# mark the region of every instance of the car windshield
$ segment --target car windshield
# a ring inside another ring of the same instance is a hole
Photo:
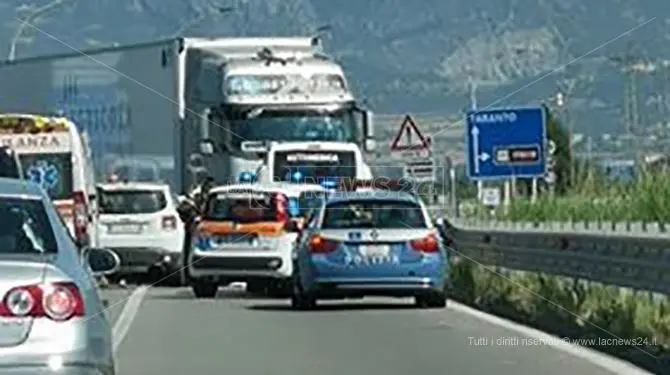
[[[36,154],[23,154],[19,156],[26,178],[41,186],[48,194],[51,199],[55,200],[68,199],[72,196],[73,186],[72,153],[57,153],[53,154],[41,153]]]
[[[167,205],[166,197],[163,191],[151,190],[141,190],[130,189],[126,190],[102,190],[100,193],[100,214],[127,214],[154,213],[163,210]]]
[[[257,193],[217,193],[212,195],[207,204],[205,218],[208,220],[242,222],[248,222],[275,221],[277,216],[272,197],[269,193]]]
[[[256,117],[236,119],[231,122],[232,147],[240,151],[242,141],[321,141],[356,142],[358,138],[356,118],[351,111],[344,110],[325,114],[314,111],[282,111],[266,110]]]
[[[406,229],[410,228],[415,229],[427,227],[422,211],[419,205],[411,202],[389,200],[385,201],[380,200],[366,201],[353,201],[335,202],[327,205],[322,225],[322,229],[378,228],[376,229]]]
[[[0,197],[0,242],[0,254],[57,253],[57,245],[51,224],[47,215],[43,202],[38,199],[27,199],[8,197]]]

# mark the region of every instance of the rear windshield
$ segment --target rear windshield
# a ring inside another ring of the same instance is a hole
[[[57,245],[52,227],[43,204],[41,200],[36,200],[4,197],[0,197],[0,241],[0,254],[8,254],[51,253],[57,252]]]
[[[221,193],[219,194],[213,194],[208,201],[205,218],[211,220],[223,221],[248,222],[275,221],[277,216],[276,208],[270,193]]]
[[[22,178],[20,171],[20,167],[17,159],[13,155],[10,150],[6,149],[0,149],[0,177],[9,178],[15,178],[17,179]]]
[[[167,205],[167,201],[164,192],[153,190],[124,190],[104,191],[100,191],[100,213],[105,214],[129,214],[152,213],[158,212],[164,209]]]
[[[73,190],[73,176],[72,153],[39,153],[37,154],[23,154],[19,155],[26,178],[41,186],[48,194],[51,199],[56,200],[71,199]]]
[[[326,207],[322,228],[329,229],[368,228],[388,229],[427,228],[426,223],[419,205],[410,202],[396,201],[384,201],[377,200],[373,201],[352,201],[332,203]]]

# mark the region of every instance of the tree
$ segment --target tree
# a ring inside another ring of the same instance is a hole
[[[556,184],[555,188],[557,193],[564,193],[570,186],[574,185],[574,181],[570,181],[570,172],[573,161],[570,151],[570,135],[562,126],[559,120],[548,106],[544,105],[547,124],[547,135],[548,139],[554,142],[556,146],[556,151],[552,158],[554,165],[553,170],[556,175]]]
[[[553,167],[549,168],[556,174],[555,189],[556,194],[564,194],[573,184],[570,180],[570,172],[572,160],[570,153],[570,136],[566,130],[562,127],[558,119],[547,105],[543,104],[547,126],[547,134],[548,142],[553,141],[556,146],[556,151],[551,157]],[[532,186],[532,179],[523,179],[519,181],[521,189],[523,189],[523,194],[530,195]]]

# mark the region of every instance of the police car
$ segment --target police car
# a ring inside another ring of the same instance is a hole
[[[273,183],[259,184],[242,183],[233,185],[221,186],[211,189],[206,202],[203,215],[196,226],[189,254],[188,272],[194,294],[199,298],[211,298],[215,296],[219,285],[223,286],[235,282],[247,282],[247,291],[254,293],[291,294],[291,276],[293,272],[292,253],[296,242],[303,210],[308,208],[305,196],[319,197],[326,190],[318,185]]]
[[[317,299],[373,296],[414,297],[418,306],[426,308],[440,308],[446,306],[446,287],[449,277],[448,248],[430,219],[427,210],[420,198],[408,192],[360,188],[355,191],[338,192],[330,196],[311,217],[296,249],[293,281],[292,306],[297,309],[310,309],[316,307]]]

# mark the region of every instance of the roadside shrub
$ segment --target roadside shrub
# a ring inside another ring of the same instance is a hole
[[[560,337],[570,337],[576,339],[604,339],[621,338],[635,340],[635,345],[594,345],[593,348],[630,361],[657,374],[670,374],[670,304],[667,299],[652,299],[648,293],[637,292],[604,285],[554,276],[497,270],[467,261],[463,261],[453,267],[453,289],[451,298],[472,307],[546,331]]]
[[[661,173],[643,173],[641,177],[634,183],[630,185],[618,185],[610,183],[589,180],[570,194],[566,196],[541,196],[534,204],[527,199],[519,198],[513,201],[506,213],[498,213],[501,219],[520,221],[644,221],[670,222],[670,175]]]

